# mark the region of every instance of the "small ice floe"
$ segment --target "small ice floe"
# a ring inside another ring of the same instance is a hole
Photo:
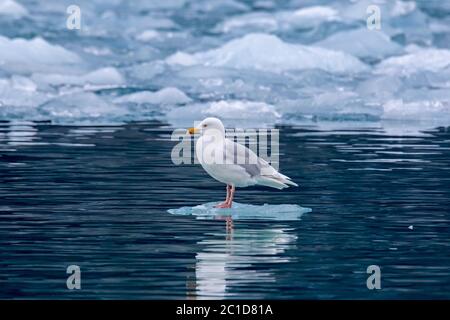
[[[166,58],[166,63],[170,65],[190,66],[198,64],[198,62],[193,55],[180,51],[179,51],[174,54]]]
[[[58,45],[51,44],[39,36],[32,39],[17,38],[11,39],[0,35],[0,61],[2,61],[2,68],[8,72],[19,74],[27,74],[35,72],[56,72],[70,73],[75,70],[79,70],[83,62],[81,58],[76,54]]]
[[[77,92],[69,94],[62,95],[47,102],[38,107],[34,116],[34,118],[41,119],[51,119],[57,123],[67,123],[93,121],[98,121],[106,123],[114,122],[115,119],[122,119],[127,114],[127,110],[121,108],[109,103],[99,96],[91,92]]]
[[[375,72],[376,74],[402,75],[409,76],[415,73],[423,72],[427,71],[432,72],[442,72],[446,68],[450,66],[450,50],[445,49],[423,48],[415,48],[413,52],[403,55],[389,58],[383,61],[376,67]]]
[[[382,118],[384,119],[415,120],[417,121],[434,120],[437,126],[439,122],[444,121],[442,125],[446,125],[448,120],[450,117],[450,105],[448,101],[450,101],[450,97],[445,97],[446,92],[442,91],[445,95],[441,95],[440,101],[438,96],[434,99],[432,94],[429,94],[427,98],[430,98],[434,100],[420,100],[407,102],[401,99],[399,100],[389,100],[385,103],[383,105],[384,112]]]
[[[235,220],[276,220],[280,221],[299,220],[304,213],[312,212],[312,209],[293,204],[269,205],[270,204],[258,205],[253,205],[234,202],[232,208],[227,209],[221,208],[215,208],[216,202],[210,202],[192,207],[183,207],[176,209],[169,209],[168,212],[175,215],[190,215],[194,216],[198,219],[219,219],[225,217],[230,216]]]
[[[272,125],[282,117],[276,110],[275,106],[267,104],[263,102],[233,100],[231,101],[221,100],[208,103],[196,103],[172,109],[167,114],[167,118],[172,125],[186,125],[198,119],[199,115],[205,117],[219,117],[227,123],[229,122],[234,124],[238,123],[242,127],[253,127],[256,125],[262,126],[266,125]]]
[[[74,75],[54,73],[34,73],[31,78],[34,81],[39,84],[40,88],[46,89],[49,86],[90,86],[98,89],[103,88],[117,87],[125,83],[125,80],[119,71],[113,67],[105,67],[80,75]]]
[[[136,38],[138,41],[147,42],[151,41],[160,37],[161,36],[159,32],[155,30],[151,29],[147,30],[145,30],[136,36]]]
[[[315,28],[327,22],[340,21],[337,10],[327,6],[312,6],[298,9],[294,11],[290,10],[285,10],[273,12],[251,12],[236,16],[233,16],[218,25],[215,29],[215,31],[227,33],[234,32],[243,32],[248,33],[258,31],[284,31],[296,29],[306,29]]]
[[[16,75],[15,75],[10,78],[0,78],[0,107],[1,105],[0,116],[4,119],[25,116],[27,112],[27,107],[35,107],[45,102],[50,98],[45,94],[36,90],[37,86],[30,78]]]
[[[398,44],[390,40],[390,37],[382,32],[372,32],[366,28],[360,28],[353,30],[347,30],[334,34],[327,38],[314,44],[315,46],[322,47],[327,49],[346,52],[347,53],[360,58],[382,59],[386,57],[403,53],[403,48]]]
[[[414,229],[413,225],[410,225],[408,228],[408,229],[413,230]]]
[[[292,70],[321,69],[331,73],[356,73],[365,71],[369,68],[357,58],[347,53],[311,46],[306,46],[288,43],[273,35],[261,33],[253,33],[243,36],[242,38],[234,39],[217,48],[193,54],[181,53],[179,52],[174,55],[170,56],[166,59],[167,63],[173,65],[177,64],[187,66],[202,64],[206,66],[223,67],[238,69],[249,69],[273,72],[278,73]]]
[[[141,104],[145,103],[154,104],[168,104],[172,105],[179,104],[185,104],[192,101],[185,93],[178,89],[174,87],[167,87],[155,92],[144,91],[128,94],[114,99],[114,103],[132,103]]]
[[[27,9],[17,2],[12,0],[0,0],[0,16],[15,19],[21,18],[28,15],[29,14]]]

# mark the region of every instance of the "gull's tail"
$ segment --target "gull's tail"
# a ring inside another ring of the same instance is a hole
[[[277,172],[276,174],[270,175],[262,175],[257,178],[257,184],[275,188],[280,189],[288,188],[289,186],[293,186],[298,187],[298,185],[292,181],[289,177],[284,175]]]

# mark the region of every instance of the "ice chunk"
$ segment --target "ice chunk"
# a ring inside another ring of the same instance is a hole
[[[235,17],[233,17],[219,25],[216,30],[226,33],[228,33],[236,29],[240,29],[249,30],[247,29],[255,30],[274,31],[278,29],[279,25],[278,21],[275,16],[269,13],[259,12],[250,13]]]
[[[304,29],[313,28],[318,26],[325,22],[336,21],[340,20],[337,11],[331,7],[323,6],[314,6],[312,7],[302,8],[295,11],[280,11],[272,13],[270,12],[253,12],[233,17],[218,25],[214,30],[226,33],[236,31],[240,31],[246,33],[249,31],[262,31],[266,32],[275,31],[284,31],[292,29]]]
[[[428,26],[428,17],[422,11],[417,9],[416,3],[412,1],[405,1],[397,0],[387,1],[359,0],[353,1],[349,6],[347,1],[338,2],[335,6],[344,21],[359,21],[365,24],[370,12],[368,14],[367,10],[371,5],[375,5],[380,9],[382,29],[384,33],[393,36],[398,36],[402,41],[411,42],[427,43],[431,35]]]
[[[446,68],[438,72],[439,73],[433,72],[428,72],[420,73],[417,75],[423,79],[421,80],[426,80],[426,86],[428,87],[441,88],[450,88],[450,66]]]
[[[121,74],[115,68],[111,67],[105,67],[107,68],[102,68],[83,75],[75,75],[53,74],[45,74],[41,73],[33,74],[32,79],[40,84],[56,86],[82,86],[89,85],[97,87],[107,87],[116,86],[124,83],[125,82]]]
[[[229,216],[236,220],[275,220],[279,221],[288,220],[299,220],[304,213],[312,212],[311,208],[306,208],[293,204],[271,205],[267,204],[261,205],[253,205],[234,202],[232,208],[228,209],[218,208],[213,207],[218,203],[211,202],[191,207],[183,207],[176,209],[169,209],[168,212],[177,215],[192,215],[199,219],[213,219],[222,218]]]
[[[276,110],[274,106],[263,102],[241,101],[222,101],[224,100],[205,104],[196,104],[172,109],[167,113],[167,117],[172,124],[184,124],[203,119],[211,116],[220,118],[227,124],[228,121],[233,124],[239,123],[241,125],[260,125],[267,124],[274,125],[281,116]]]
[[[152,83],[158,87],[173,86],[187,90],[194,96],[202,101],[238,100],[247,101],[263,101],[269,104],[275,104],[278,102],[277,98],[282,96],[287,92],[298,92],[298,88],[294,84],[291,77],[288,81],[283,74],[277,74],[255,70],[243,70],[220,67],[216,67],[197,65],[196,66],[179,68],[174,72],[169,71],[169,76],[159,77],[152,78]]]
[[[340,29],[347,29],[348,22],[342,20],[337,10],[329,6],[320,6],[311,6],[292,11],[279,11],[274,13],[273,15],[277,22],[277,33],[284,35],[285,38],[295,40],[296,42],[309,43],[322,39]]]
[[[84,46],[83,51],[89,54],[91,54],[95,56],[109,56],[113,54],[111,50],[109,48],[105,47],[88,46],[90,47],[85,47]]]
[[[143,42],[148,42],[154,39],[156,39],[160,37],[160,33],[158,31],[151,29],[150,29],[142,32],[136,36],[136,39]]]
[[[196,59],[192,55],[182,52],[179,51],[174,54],[170,56],[166,59],[166,62],[170,65],[171,65],[192,66],[198,63]]]
[[[15,72],[20,73],[43,72],[66,71],[80,64],[82,61],[78,55],[65,49],[60,46],[51,44],[39,37],[29,40],[19,38],[11,39],[0,36],[0,68],[13,73]]]
[[[176,9],[184,6],[186,2],[186,0],[167,0],[163,1],[159,1],[139,2],[136,6],[141,10],[148,10],[169,9]]]
[[[119,85],[125,83],[124,79],[120,73],[116,68],[112,67],[107,67],[105,68],[101,68],[87,74],[81,77],[82,81],[86,84],[97,85],[99,86],[104,85]]]
[[[377,120],[381,116],[383,111],[381,105],[371,104],[360,96],[355,92],[341,88],[338,90],[328,90],[326,91],[309,89],[310,96],[302,99],[295,100],[290,104],[283,105],[281,109],[283,113],[283,120],[287,119],[291,120],[297,118],[301,119],[328,120],[335,120],[339,121],[350,120],[364,121],[369,120]]]
[[[214,13],[221,14],[225,14],[243,11],[246,11],[250,8],[245,4],[235,0],[218,0],[212,1],[208,0],[196,1],[192,1],[188,2],[189,8],[194,11],[207,13],[210,14]]]
[[[321,41],[314,44],[314,45],[325,48],[339,51],[343,51],[355,56],[362,58],[382,59],[388,56],[398,55],[404,52],[401,46],[391,41],[389,36],[380,31],[373,31],[366,28],[360,28],[360,29],[345,31],[337,33]]]
[[[142,63],[136,64],[125,69],[128,78],[130,78],[139,83],[148,83],[148,80],[158,75],[162,75],[166,70],[166,64],[162,62],[151,62],[147,63]]]
[[[375,72],[383,74],[392,74],[410,75],[417,72],[424,71],[429,71],[438,72],[447,67],[450,66],[450,50],[443,49],[421,48],[417,48],[412,52],[402,56],[388,58],[377,65]]]
[[[394,3],[390,13],[393,17],[406,15],[412,12],[416,9],[416,3],[412,1],[400,1],[396,0],[398,1],[394,1]]]
[[[200,52],[193,55],[183,54],[181,60],[179,54],[178,59],[185,64],[203,64],[209,66],[222,66],[240,69],[252,69],[269,71],[274,72],[281,72],[290,70],[313,69],[317,68],[330,72],[342,72],[355,73],[367,70],[367,66],[359,60],[351,55],[344,53],[316,47],[291,44],[284,42],[274,35],[264,34],[250,34],[238,39],[232,40],[221,47],[204,52]],[[172,55],[168,60],[169,63],[177,63]]]
[[[37,85],[30,79],[26,77],[20,76],[16,76],[16,75],[11,77],[11,79],[12,87],[15,89],[32,92],[36,91],[37,87]]]
[[[59,123],[84,122],[89,121],[100,122],[112,122],[117,119],[123,119],[123,117],[127,115],[127,111],[107,102],[97,95],[90,92],[79,92],[60,96],[42,105],[38,109],[38,120],[51,120]]]
[[[450,100],[445,101],[435,100],[425,100],[406,102],[401,99],[396,100],[390,100],[383,105],[384,109],[383,119],[396,120],[412,120],[416,121],[431,120],[441,120],[447,121],[446,124],[450,121]]]
[[[316,25],[325,21],[329,21],[340,20],[339,16],[338,11],[331,7],[327,6],[313,6],[309,7],[303,8],[297,10],[293,13],[293,17],[298,21],[302,23],[302,25],[308,26],[312,26]]]
[[[11,17],[15,19],[28,15],[28,13],[27,9],[20,4],[15,1],[11,0],[0,0],[0,16],[3,16],[3,18],[7,17]]]
[[[223,118],[227,118],[232,119],[237,117],[240,118],[259,118],[257,117],[266,118],[279,118],[280,114],[275,111],[275,107],[262,102],[242,101],[218,101],[210,104],[209,107],[204,110],[204,113],[211,115],[219,115]]]
[[[379,101],[385,101],[393,98],[396,94],[402,90],[403,86],[403,82],[401,78],[395,75],[381,75],[379,76],[372,76],[364,81],[360,82],[356,88],[356,90],[360,96],[365,97],[366,100],[375,99]]]
[[[156,92],[144,91],[134,93],[125,95],[114,99],[114,103],[132,103],[141,104],[145,103],[154,104],[165,104],[169,105],[180,104],[185,104],[191,101],[191,100],[185,93],[178,89],[173,87],[168,87],[160,90]]]
[[[4,119],[9,119],[9,115],[14,114],[15,117],[22,111],[18,110],[15,112],[14,108],[8,108],[11,107],[34,107],[46,101],[51,97],[46,94],[41,92],[37,92],[37,86],[31,79],[20,76],[14,76],[10,79],[0,79],[0,113]]]

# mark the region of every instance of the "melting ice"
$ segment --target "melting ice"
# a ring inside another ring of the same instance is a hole
[[[228,209],[213,208],[218,203],[211,203],[213,202],[199,205],[192,207],[183,207],[176,209],[169,209],[168,212],[172,214],[181,215],[192,215],[199,219],[223,219],[229,216],[236,220],[250,219],[273,220],[299,220],[303,214],[311,212],[311,208],[305,208],[298,205],[291,204],[273,205],[266,204],[262,205],[257,205],[243,204],[234,202],[232,208]]]

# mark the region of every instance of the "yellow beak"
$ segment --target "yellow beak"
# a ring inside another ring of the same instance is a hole
[[[189,128],[187,131],[188,134],[192,134],[191,135],[199,132],[199,129],[195,128]]]

